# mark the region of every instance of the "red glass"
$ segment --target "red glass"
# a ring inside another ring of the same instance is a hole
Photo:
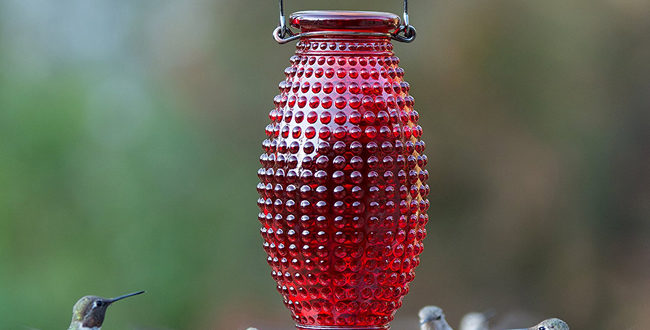
[[[429,207],[425,148],[412,97],[389,36],[366,34],[392,32],[399,27],[399,17],[389,13],[320,11],[294,13],[290,23],[303,31],[334,31],[326,36],[301,36],[289,67],[285,69],[286,79],[279,83],[280,94],[275,97],[263,146],[258,184],[261,230],[272,276],[299,329],[387,329],[409,288],[422,251],[428,217],[426,212]],[[365,32],[361,35],[337,34],[337,30]]]

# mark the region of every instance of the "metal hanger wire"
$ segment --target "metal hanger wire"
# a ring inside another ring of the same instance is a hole
[[[413,41],[416,36],[416,29],[410,24],[408,12],[408,0],[404,0],[403,5],[403,19],[399,29],[392,33],[377,33],[367,32],[345,31],[337,31],[337,34],[352,35],[388,36],[397,41],[408,43]],[[279,0],[279,25],[274,29],[273,34],[274,39],[279,43],[282,44],[295,40],[303,36],[324,35],[332,33],[328,31],[322,31],[303,33],[295,33],[290,29],[286,23],[286,18],[284,12],[284,7],[283,0]]]

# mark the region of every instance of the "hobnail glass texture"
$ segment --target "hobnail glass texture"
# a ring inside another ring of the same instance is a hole
[[[389,37],[361,35],[333,35],[302,37],[279,85],[280,93],[275,97],[261,157],[258,184],[261,231],[273,279],[299,329],[386,329],[408,291],[423,248],[422,241],[426,235],[427,211],[429,207],[425,147],[414,103]],[[383,32],[394,30],[400,22],[396,15],[380,13],[345,12],[303,12],[292,15],[291,22],[304,31],[330,29]]]

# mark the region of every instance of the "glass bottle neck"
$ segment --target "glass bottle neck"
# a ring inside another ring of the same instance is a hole
[[[383,56],[390,56],[394,55],[393,50],[393,46],[389,36],[372,36],[364,35],[360,36],[340,35],[333,34],[326,36],[318,36],[302,37],[298,42],[296,46],[296,54],[301,55],[311,55],[348,56],[352,55]]]

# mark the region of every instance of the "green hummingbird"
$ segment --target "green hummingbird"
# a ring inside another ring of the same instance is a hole
[[[68,330],[100,330],[105,317],[106,309],[114,302],[136,295],[144,293],[145,291],[136,292],[124,295],[114,298],[106,298],[95,296],[85,296],[80,299],[74,304],[71,322]]]
[[[569,330],[569,327],[567,323],[557,318],[552,318],[543,321],[536,325],[532,327],[524,329],[513,329],[516,330]]]

